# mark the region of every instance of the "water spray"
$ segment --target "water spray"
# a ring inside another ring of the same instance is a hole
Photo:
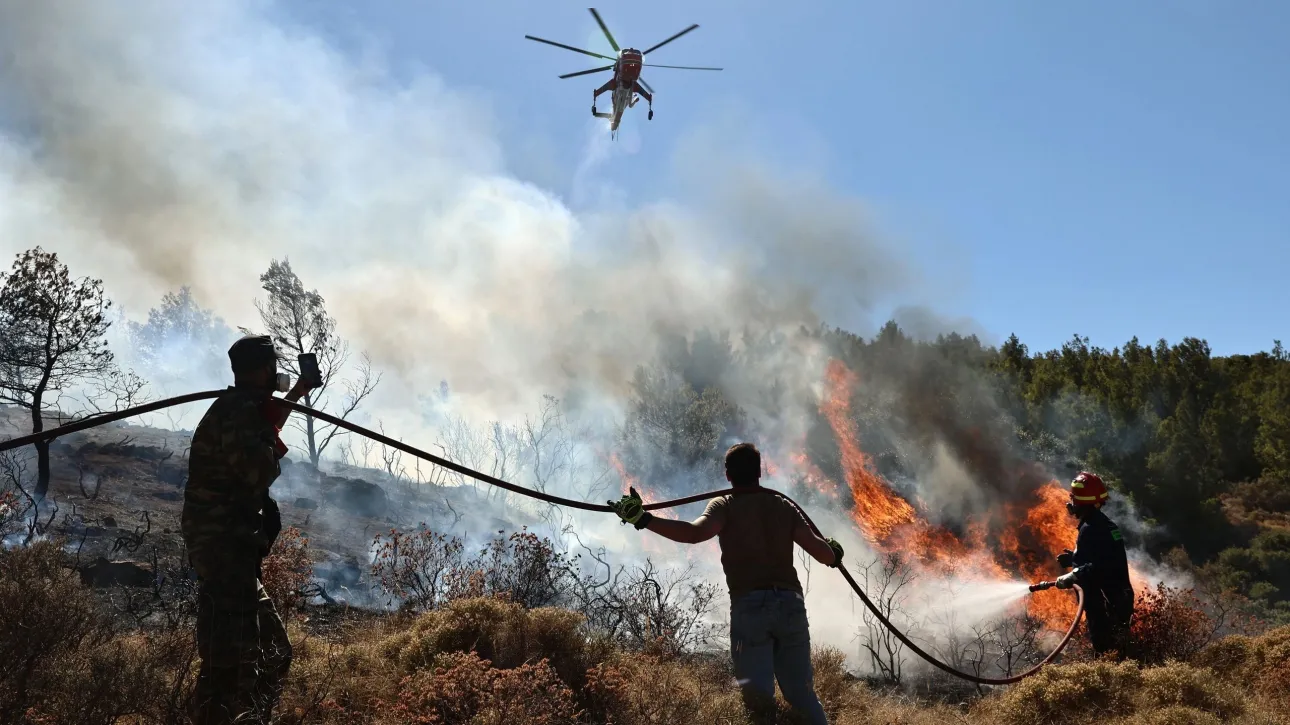
[[[293,402],[277,399],[287,408],[365,437],[389,447],[482,482],[522,495],[549,503],[587,511],[613,512],[610,506],[574,500],[523,487],[480,472],[416,448],[351,422]],[[838,568],[839,573],[878,621],[910,650],[938,669],[966,681],[984,685],[1004,685],[1016,683],[1034,674],[1057,657],[1072,637],[1084,609],[1084,592],[1077,583],[1071,586],[1077,598],[1077,607],[1070,625],[1055,649],[1042,660],[1027,671],[1004,678],[988,678],[957,670],[921,648],[891,622],[868,596],[845,568]],[[7,440],[0,441],[0,452],[53,439],[68,434],[153,411],[195,401],[218,398],[228,392],[223,389],[200,392],[161,400],[115,412],[94,415],[56,428]],[[646,510],[667,509],[727,495],[778,495],[795,508],[814,533],[823,537],[818,527],[798,504],[782,492],[762,487],[721,489],[671,500],[644,504]],[[1057,583],[1046,581],[1031,585],[1028,591],[1033,592],[1055,587]]]

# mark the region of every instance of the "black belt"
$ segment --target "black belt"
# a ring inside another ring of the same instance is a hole
[[[778,592],[790,593],[800,600],[804,602],[804,596],[800,591],[791,588],[776,586],[772,586],[768,587],[764,587],[752,590],[750,592]]]

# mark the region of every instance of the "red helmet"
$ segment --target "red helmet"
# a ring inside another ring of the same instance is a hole
[[[1072,501],[1078,504],[1093,504],[1105,502],[1109,496],[1108,490],[1100,477],[1090,472],[1079,472],[1072,481],[1070,485],[1071,490],[1070,494]]]

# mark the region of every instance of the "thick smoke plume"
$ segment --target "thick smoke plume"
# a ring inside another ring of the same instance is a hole
[[[873,235],[855,201],[824,188],[797,189],[756,168],[728,169],[720,203],[699,207],[657,203],[621,212],[575,216],[551,194],[509,178],[484,105],[425,74],[403,83],[337,53],[319,38],[276,18],[271,4],[245,1],[206,6],[152,0],[120,6],[56,0],[46,3],[4,2],[0,34],[9,58],[0,77],[8,121],[1,154],[6,188],[5,252],[40,240],[104,279],[127,309],[144,311],[163,293],[185,285],[233,325],[252,321],[257,276],[272,257],[289,256],[296,270],[326,295],[342,329],[403,383],[386,387],[390,401],[445,378],[483,413],[508,414],[531,406],[535,391],[559,391],[575,382],[611,392],[653,353],[658,333],[712,327],[791,327],[819,322],[818,303],[851,305],[847,317],[859,319],[893,294],[902,264]]]
[[[623,484],[608,463],[639,365],[666,358],[676,341],[705,330],[788,336],[775,353],[713,381],[747,415],[769,456],[782,466],[802,451],[837,477],[837,445],[814,446],[807,419],[816,414],[828,355],[817,339],[792,335],[827,323],[867,334],[892,305],[920,336],[946,332],[948,323],[919,305],[927,294],[920,270],[882,241],[858,201],[822,184],[715,151],[711,160],[687,159],[701,193],[631,206],[605,202],[575,214],[552,193],[511,178],[485,102],[428,74],[395,80],[376,62],[345,57],[320,37],[287,21],[273,3],[245,0],[211,3],[150,0],[122,3],[0,1],[0,253],[8,256],[38,244],[57,252],[77,273],[97,276],[137,323],[163,294],[185,287],[230,326],[260,327],[252,303],[269,260],[288,258],[308,287],[320,290],[343,335],[387,375],[367,415],[407,441],[448,440],[466,465],[486,464],[480,438],[533,443],[531,420],[471,434],[472,425],[530,415],[545,395],[557,396],[570,417],[560,470],[523,469],[523,482],[587,501],[617,495]],[[981,380],[938,380],[918,363],[899,374],[879,375],[878,407],[860,413],[867,426],[895,442],[878,462],[890,479],[917,492],[935,516],[952,523],[1048,480],[1006,443],[1012,433]],[[838,579],[814,568],[811,600],[839,616],[816,617],[820,639],[851,650],[853,602]],[[856,560],[866,559],[867,544],[849,524],[846,499],[820,505],[820,523],[837,532]],[[635,549],[643,546],[608,517],[578,518],[580,532]],[[685,470],[663,483],[669,489],[708,490],[720,480]],[[947,411],[933,389],[979,390],[966,408]],[[603,147],[593,146],[576,182],[587,198]],[[710,548],[690,550],[706,576],[721,576]],[[558,527],[574,522],[573,515],[529,507]],[[192,344],[164,349],[175,370]],[[789,475],[768,482],[788,491]]]

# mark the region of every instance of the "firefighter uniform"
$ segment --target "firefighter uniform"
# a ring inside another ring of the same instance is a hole
[[[1084,590],[1086,624],[1093,649],[1099,654],[1115,649],[1123,653],[1134,608],[1134,592],[1130,582],[1126,551],[1119,528],[1101,510],[1093,509],[1086,514],[1080,523],[1076,547],[1072,559],[1078,570],[1077,581]]]
[[[1057,580],[1058,588],[1065,588],[1076,582],[1084,589],[1086,626],[1094,651],[1099,654],[1114,650],[1123,656],[1129,643],[1129,630],[1133,613],[1135,595],[1130,579],[1126,551],[1121,531],[1100,509],[1109,498],[1109,492],[1101,478],[1093,473],[1081,472],[1072,480],[1068,512],[1079,520],[1076,549],[1057,557],[1060,564],[1075,568]]]

